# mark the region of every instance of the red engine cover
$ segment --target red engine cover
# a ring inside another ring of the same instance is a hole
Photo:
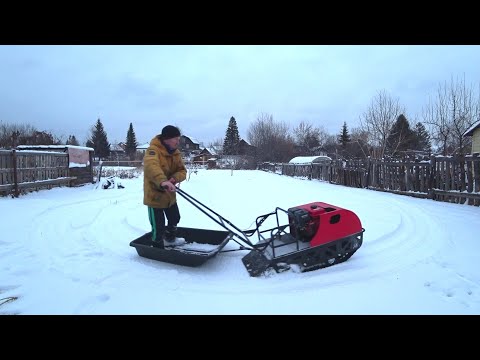
[[[316,232],[310,241],[310,246],[317,246],[355,234],[362,231],[362,226],[360,221],[356,214],[349,210],[345,209],[329,204],[321,202],[313,202],[311,203],[294,207],[303,209],[308,212],[312,221],[317,229]],[[290,229],[293,234],[295,230]]]

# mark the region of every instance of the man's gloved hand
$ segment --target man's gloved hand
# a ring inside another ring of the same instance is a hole
[[[170,192],[175,192],[176,190],[176,189],[175,185],[170,182],[170,179],[169,181],[165,181],[160,184],[161,186],[161,187]]]

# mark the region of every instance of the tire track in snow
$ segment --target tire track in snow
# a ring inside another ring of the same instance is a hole
[[[374,239],[368,239],[368,228],[364,234],[364,242],[361,248],[347,261],[334,266],[306,273],[297,273],[289,272],[253,279],[244,277],[237,280],[234,287],[227,289],[233,293],[250,293],[252,289],[252,281],[258,281],[258,287],[254,290],[259,293],[269,293],[273,290],[280,292],[315,289],[319,287],[339,286],[366,281],[378,277],[394,275],[425,259],[425,253],[431,253],[448,243],[448,237],[445,236],[440,225],[419,207],[413,207],[410,202],[405,203],[400,199],[394,199],[391,204],[391,211],[399,216],[399,221],[395,228]],[[226,292],[224,287],[215,285],[214,273],[202,276],[202,280],[198,286],[194,284],[183,290],[190,292],[202,292],[207,291],[221,294]],[[242,252],[241,256],[231,255],[228,260],[235,260],[229,265],[222,259],[221,266],[240,266],[238,273],[246,272],[241,261],[246,252]],[[223,254],[219,254],[213,261],[218,263],[219,259]],[[303,279],[300,284],[295,283],[299,277]],[[214,275],[210,285],[209,275]],[[418,222],[422,225],[417,227]]]
[[[104,277],[109,271],[105,263],[106,259],[117,256],[112,253],[111,248],[100,239],[119,229],[116,220],[112,221],[109,210],[116,209],[123,204],[127,204],[138,195],[130,193],[120,193],[116,191],[105,196],[92,198],[94,194],[83,200],[57,204],[39,213],[32,222],[32,230],[37,233],[37,242],[31,241],[29,245],[49,271],[65,274],[72,280],[77,281],[81,278],[81,269],[93,266],[99,268],[98,277]],[[50,223],[51,219],[63,219],[54,226]],[[77,209],[83,205],[88,210],[83,212]],[[102,228],[102,233],[95,233],[98,228]],[[72,217],[65,216],[65,213],[71,213]],[[49,248],[45,252],[45,246]]]
[[[232,294],[251,293],[252,289],[261,294],[269,293],[273,290],[279,292],[314,289],[319,287],[340,286],[351,283],[365,281],[376,277],[392,275],[422,260],[427,247],[433,250],[444,243],[447,238],[442,235],[442,227],[418,206],[412,206],[411,202],[400,199],[389,199],[391,213],[398,217],[395,227],[375,238],[370,239],[367,227],[364,237],[364,244],[348,261],[328,268],[306,273],[288,273],[276,274],[267,278],[250,278],[240,259],[248,252],[222,253],[210,260],[199,268],[180,267],[139,257],[134,249],[128,246],[129,241],[118,244],[105,240],[105,234],[131,234],[145,231],[127,216],[130,211],[144,211],[143,203],[136,206],[129,206],[124,215],[108,222],[109,210],[140,196],[138,192],[129,195],[125,194],[117,198],[106,196],[56,205],[39,214],[35,224],[43,235],[41,240],[52,247],[52,252],[46,260],[53,269],[62,273],[73,264],[77,269],[94,264],[100,268],[97,283],[102,283],[113,278],[107,259],[111,259],[113,264],[119,261],[129,261],[133,264],[140,263],[140,267],[132,266],[131,272],[138,273],[138,281],[151,284],[152,276],[166,272],[175,273],[175,284],[168,282],[158,282],[153,286],[188,293],[207,292],[221,294]],[[52,231],[43,223],[58,212],[61,216],[71,208],[73,209],[83,204],[88,206],[89,212],[80,219],[59,225]],[[217,281],[225,269],[236,275],[232,280],[232,286],[225,288],[224,283]],[[102,225],[102,234],[95,234],[95,229]],[[61,239],[68,239],[73,242],[70,247]],[[77,271],[66,271],[72,279]],[[298,284],[297,279],[302,277],[302,282]]]

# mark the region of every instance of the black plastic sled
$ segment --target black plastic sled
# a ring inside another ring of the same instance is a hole
[[[225,231],[190,228],[177,227],[177,237],[185,238],[187,244],[169,249],[156,248],[152,246],[152,232],[149,232],[130,242],[130,246],[135,247],[139,256],[151,259],[174,264],[193,267],[201,265],[214,256],[226,245],[233,236],[231,232]]]

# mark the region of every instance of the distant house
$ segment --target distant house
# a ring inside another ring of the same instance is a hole
[[[198,142],[195,138],[184,135],[181,135],[180,140],[180,145],[179,147],[181,151],[189,153],[190,152],[195,152],[200,150],[200,142]]]
[[[480,153],[480,120],[475,123],[465,132],[463,136],[472,136],[472,154],[475,153]]]
[[[208,156],[213,155],[217,155],[214,149],[210,148],[204,148],[204,149],[200,151],[199,155],[206,155]]]
[[[238,154],[240,155],[244,155],[255,156],[256,154],[256,147],[249,144],[249,143],[242,139],[239,143],[238,146]]]
[[[121,142],[117,144],[110,144],[110,158],[116,159],[117,158],[122,158],[126,156],[125,151],[125,144],[122,142]]]
[[[215,168],[216,166],[217,155],[218,155],[215,149],[215,148],[210,147],[208,148],[203,148],[198,155],[193,155],[187,160],[194,163],[192,164],[198,164],[203,165],[207,164],[209,168]]]
[[[321,164],[328,163],[332,160],[330,157],[326,156],[299,156],[294,158],[293,158],[288,162],[291,164]]]
[[[213,145],[209,147],[204,147],[203,150],[201,150],[199,154],[207,154],[211,155],[218,156],[222,154],[223,146],[219,145]]]
[[[142,153],[143,154],[144,154],[146,150],[147,150],[150,145],[150,142],[146,142],[148,143],[145,143],[141,145],[137,146],[136,150]]]
[[[183,135],[181,135],[179,149],[183,152],[187,154],[194,152],[198,153],[200,150],[200,142],[199,142],[194,138],[189,136]],[[137,146],[137,151],[139,151],[143,153],[145,153],[146,149],[150,146],[150,142],[145,143],[145,144]]]
[[[202,165],[209,164],[209,167],[215,167],[216,162],[217,158],[214,156],[209,154],[203,153],[204,154],[197,155],[193,157],[193,163],[196,164],[200,164]]]
[[[317,156],[327,156],[327,152],[325,148],[323,146],[319,146],[311,149],[312,153]]]

